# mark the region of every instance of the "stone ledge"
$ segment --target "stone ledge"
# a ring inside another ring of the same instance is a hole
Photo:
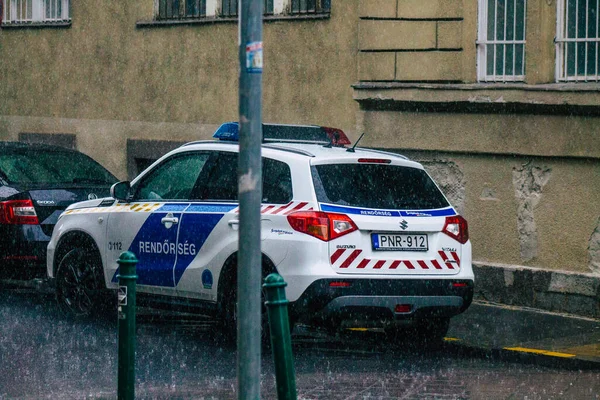
[[[475,299],[511,305],[527,307],[594,318],[600,318],[600,275],[572,273],[573,272],[546,270],[528,267],[478,262],[474,262],[473,266],[475,277]]]

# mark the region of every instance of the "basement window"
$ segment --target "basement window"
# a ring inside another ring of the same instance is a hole
[[[6,27],[11,26],[46,25],[53,25],[66,23],[70,23],[70,0],[4,0],[1,9],[3,8],[2,13],[2,26]]]
[[[558,16],[557,20],[556,47],[556,81],[583,82],[600,82],[599,62],[600,58],[599,45],[600,38],[599,29],[600,0],[558,0],[557,5]]]
[[[477,60],[478,82],[506,82],[525,81],[525,53],[526,13],[527,7],[526,0],[479,0],[479,28],[477,44],[478,54]]]

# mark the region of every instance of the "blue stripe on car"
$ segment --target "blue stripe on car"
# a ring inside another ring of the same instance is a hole
[[[349,207],[333,205],[321,203],[320,206],[322,211],[336,212],[341,213],[371,216],[394,217],[428,217],[451,216],[458,214],[452,207],[442,209],[426,210],[389,210],[373,209]]]

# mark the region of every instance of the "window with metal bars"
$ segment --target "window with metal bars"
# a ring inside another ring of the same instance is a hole
[[[525,53],[526,13],[527,7],[526,0],[479,0],[479,28],[477,45],[478,51],[478,80],[482,82],[524,81],[525,77]]]
[[[326,13],[330,12],[331,6],[331,0],[291,0],[291,7],[290,14],[313,14]]]
[[[162,19],[160,20],[195,18],[204,17],[206,14],[206,0],[158,0],[157,19]]]
[[[220,15],[223,17],[238,17],[238,0],[222,0],[221,5],[221,11]],[[264,15],[272,15],[274,11],[274,0],[264,0]]]
[[[70,5],[69,0],[3,0],[3,6],[2,25],[22,25],[40,23],[45,23],[70,22]]]
[[[599,63],[600,59],[599,44],[600,39],[599,28],[600,0],[558,0],[557,5],[557,30],[555,42],[556,46],[556,81],[588,82],[589,81],[596,82],[600,81]]]

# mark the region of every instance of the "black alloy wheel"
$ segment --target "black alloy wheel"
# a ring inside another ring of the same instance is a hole
[[[67,315],[78,318],[84,318],[89,317],[97,313],[101,308],[104,291],[104,285],[101,264],[97,251],[80,248],[71,249],[61,260],[56,275],[56,295],[59,306]]]

